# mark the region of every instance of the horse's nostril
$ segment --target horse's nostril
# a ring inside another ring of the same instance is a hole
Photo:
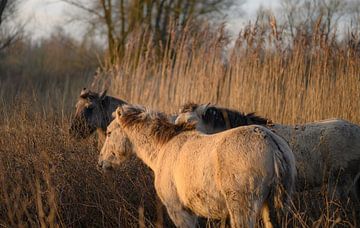
[[[97,165],[98,165],[99,168],[102,168],[103,162],[99,160]]]
[[[104,168],[108,171],[113,171],[115,169],[111,166],[107,166]]]

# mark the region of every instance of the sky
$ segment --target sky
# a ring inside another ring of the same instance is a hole
[[[50,34],[52,30],[60,26],[64,28],[66,32],[75,37],[80,37],[83,31],[67,21],[67,16],[71,11],[71,7],[65,3],[58,0],[27,0],[22,5],[19,11],[21,16],[21,20],[27,22],[27,30],[33,39],[46,38]],[[262,5],[266,7],[275,8],[278,6],[278,0],[247,0],[241,9],[246,13],[240,17],[239,15],[227,15],[228,21],[228,28],[235,34],[239,31],[241,27],[254,17],[257,9]]]
[[[228,18],[229,19],[228,23],[228,27],[231,31],[232,33],[237,34],[240,30],[241,26],[242,27],[250,21],[248,20],[254,20],[256,13],[260,6],[262,6],[265,8],[271,9],[275,9],[279,7],[279,1],[277,0],[247,0],[245,4],[242,6],[242,10],[243,10],[245,14],[240,16],[233,16],[229,15]]]

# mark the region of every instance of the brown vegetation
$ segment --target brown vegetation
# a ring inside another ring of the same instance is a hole
[[[256,111],[259,115],[267,117],[278,123],[299,123],[334,117],[343,118],[360,125],[360,66],[359,40],[353,35],[341,42],[334,37],[325,39],[321,32],[315,29],[310,37],[299,32],[293,41],[289,42],[275,23],[272,28],[250,25],[242,31],[233,46],[228,46],[229,40],[222,26],[216,30],[207,25],[195,29],[189,26],[178,32],[173,25],[161,59],[156,57],[151,38],[152,34],[146,31],[137,31],[131,34],[123,59],[112,68],[97,74],[93,81],[93,89],[110,88],[110,93],[133,103],[138,103],[167,112],[174,112],[187,101],[205,103],[210,102],[246,112]],[[0,225],[7,227],[28,225],[33,226],[47,225],[74,226],[138,226],[138,208],[144,206],[146,225],[156,224],[156,206],[153,187],[145,172],[150,171],[134,159],[112,177],[105,177],[96,170],[97,153],[94,137],[78,143],[68,137],[69,118],[79,92],[92,78],[84,76],[96,68],[75,67],[72,60],[63,68],[51,61],[50,57],[41,59],[47,64],[36,62],[41,55],[29,55],[28,60],[33,60],[33,65],[23,65],[19,68],[15,67],[20,58],[10,55],[2,63],[1,73],[8,76],[0,78]],[[334,202],[324,188],[320,193],[311,190],[294,195],[294,213],[283,220],[283,225],[326,227],[336,225],[357,227],[359,223],[359,214],[353,202]],[[44,70],[29,77],[24,72],[25,67]],[[66,71],[57,74],[56,66]],[[231,54],[225,59],[225,49]],[[62,54],[70,58],[69,53]],[[59,77],[50,77],[54,74]],[[85,61],[90,64],[95,62]]]
[[[351,36],[343,41],[337,41],[335,34],[329,40],[318,31],[310,36],[301,33],[290,43],[280,29],[249,25],[239,35],[233,46],[228,48],[229,39],[222,26],[216,32],[208,25],[201,28],[195,35],[189,26],[181,31],[174,31],[168,41],[165,53],[160,63],[153,56],[151,44],[145,40],[150,35],[145,32],[138,32],[128,44],[128,48],[123,61],[106,73],[99,75],[97,78],[104,82],[105,87],[110,87],[112,93],[134,103],[147,104],[159,109],[167,111],[177,111],[178,107],[188,101],[203,103],[209,102],[247,112],[256,112],[271,119],[275,122],[292,124],[306,122],[334,117],[343,118],[356,123],[360,123],[360,116],[356,114],[360,111],[360,103],[356,102],[360,97],[360,70],[358,66],[360,61],[359,38]],[[224,50],[228,50],[229,58],[225,57]]]

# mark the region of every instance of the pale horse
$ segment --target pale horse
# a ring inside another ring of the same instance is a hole
[[[279,213],[287,208],[287,203],[290,199],[294,184],[294,179],[296,174],[294,157],[290,148],[284,140],[264,127],[254,125],[234,129],[214,135],[206,135],[194,130],[194,125],[186,123],[176,124],[170,123],[164,114],[150,111],[140,106],[125,105],[116,110],[116,118],[108,127],[106,140],[100,153],[98,165],[105,171],[120,165],[133,154],[139,157],[154,173],[155,179],[154,183],[157,194],[167,209],[169,215],[177,227],[194,227],[197,222],[197,216],[225,220],[230,217],[231,227],[254,227],[257,217],[261,214],[266,227],[272,227],[272,222],[276,223]]]
[[[183,106],[175,123],[190,122],[196,122],[196,129],[207,134],[212,134],[236,127],[254,124],[263,125],[270,129],[283,138],[288,142],[295,156],[297,172],[296,189],[300,191],[307,189],[321,188],[325,183],[331,196],[334,192],[336,197],[343,199],[349,197],[354,201],[360,200],[360,126],[341,119],[331,119],[310,123],[293,125],[273,124],[265,118],[254,115],[255,113],[245,114],[238,111],[207,104],[200,104],[190,103]]]
[[[83,88],[80,93],[79,97],[75,106],[76,110],[74,115],[71,120],[71,124],[69,130],[71,136],[77,139],[84,139],[91,136],[96,130],[98,138],[98,149],[100,150],[105,140],[106,130],[108,126],[114,118],[112,114],[116,109],[117,107],[128,103],[126,101],[112,96],[107,95],[106,89],[99,93]],[[152,179],[151,174],[145,167],[141,166],[139,168],[144,175],[148,175],[149,177],[144,179]],[[158,211],[158,216],[162,216],[163,207],[156,197]],[[177,115],[171,115],[168,117],[170,121],[175,122]],[[141,202],[142,194],[139,193],[139,203],[138,201],[139,207],[142,207]],[[158,218],[159,221],[164,220],[166,225],[167,219],[167,215],[165,215],[165,218]],[[128,176],[131,178],[136,178],[132,176]],[[144,185],[148,185],[145,182]]]

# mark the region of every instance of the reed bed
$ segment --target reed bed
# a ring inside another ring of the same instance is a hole
[[[0,226],[8,227],[23,226],[48,226],[137,227],[172,226],[170,221],[157,202],[152,182],[152,174],[140,161],[134,158],[112,176],[105,176],[97,170],[96,163],[98,154],[95,136],[79,142],[70,138],[67,132],[74,105],[80,90],[90,84],[93,90],[109,89],[109,93],[133,103],[141,104],[167,112],[176,112],[180,106],[186,102],[212,103],[246,112],[256,112],[260,115],[268,117],[277,123],[292,124],[336,117],[345,119],[360,124],[360,62],[359,41],[356,36],[344,41],[337,40],[335,35],[325,36],[316,28],[312,34],[299,32],[296,38],[290,42],[283,31],[275,27],[248,25],[233,42],[223,26],[213,26],[209,25],[195,26],[188,25],[181,29],[173,23],[166,45],[154,43],[152,33],[145,29],[135,31],[130,37],[124,53],[115,65],[102,64],[94,78],[87,76],[80,79],[67,78],[63,80],[42,79],[42,83],[31,82],[21,83],[10,78],[0,81],[0,126]],[[282,226],[303,227],[358,227],[360,220],[359,205],[345,199],[340,202],[333,199],[324,185],[322,189],[304,191],[295,194],[291,211],[283,220]]]
[[[114,66],[97,75],[93,84],[94,88],[110,88],[111,93],[132,102],[151,106],[156,109],[172,112],[177,111],[179,106],[188,101],[217,104],[246,112],[254,112],[267,117],[278,123],[291,124],[313,121],[328,118],[342,118],[360,124],[359,112],[360,108],[360,69],[359,39],[354,37],[345,41],[337,41],[335,34],[326,36],[314,28],[314,34],[303,34],[299,31],[298,36],[290,43],[283,33],[276,28],[248,25],[232,43],[223,26],[214,28],[209,25],[204,25],[195,32],[189,25],[180,31],[174,26],[165,47],[154,47],[150,33],[144,30],[136,32],[127,46],[124,57]],[[159,48],[163,54],[160,58],[156,55]]]

